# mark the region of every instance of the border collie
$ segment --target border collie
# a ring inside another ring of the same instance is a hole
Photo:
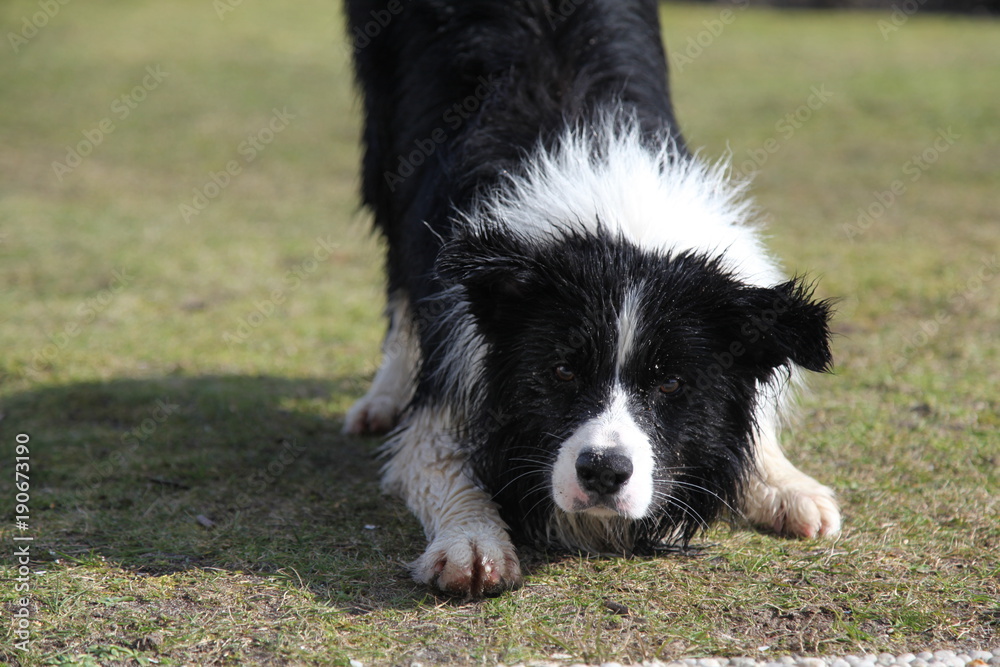
[[[368,392],[346,415],[345,432],[363,434],[392,431],[385,447],[384,487],[403,499],[423,524],[429,544],[411,567],[415,579],[453,595],[479,597],[519,586],[523,579],[514,542],[600,554],[646,554],[688,541],[712,520],[729,513],[784,535],[812,537],[837,533],[841,517],[832,492],[788,462],[778,443],[779,424],[804,370],[825,371],[830,363],[829,303],[815,299],[802,278],[787,279],[762,244],[743,182],[733,182],[726,163],[708,164],[687,150],[672,110],[655,0],[347,0],[349,27],[365,112],[362,196],[387,244],[388,326],[382,363]]]

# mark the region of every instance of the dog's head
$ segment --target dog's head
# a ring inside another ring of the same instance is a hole
[[[445,248],[440,261],[441,276],[458,287],[486,347],[481,370],[482,410],[472,423],[473,465],[482,483],[493,492],[512,528],[543,536],[557,514],[630,521],[638,541],[655,542],[670,534],[686,539],[738,500],[741,484],[750,469],[751,441],[762,391],[771,391],[794,366],[821,372],[830,365],[828,303],[813,300],[810,289],[798,279],[769,287],[752,286],[738,280],[718,259],[692,253],[669,254],[649,252],[609,233],[568,234],[542,243],[488,228],[462,237]]]

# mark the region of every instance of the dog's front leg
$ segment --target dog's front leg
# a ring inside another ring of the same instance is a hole
[[[410,565],[414,579],[456,596],[475,597],[494,595],[519,586],[522,582],[519,561],[504,524],[488,494],[477,485],[468,473],[466,456],[452,435],[451,418],[446,408],[418,407],[410,414],[401,428],[387,444],[390,458],[384,469],[383,485],[386,490],[400,496],[422,523],[429,542],[425,552]]]
[[[398,418],[412,397],[414,391],[416,374],[420,361],[419,344],[410,315],[407,298],[401,293],[390,294],[387,310],[390,324],[383,346],[383,356],[381,364],[367,393],[352,406],[345,416],[343,432],[356,435],[386,433],[395,426]]]
[[[840,530],[841,516],[833,491],[799,470],[786,458],[779,444],[776,427],[758,432],[755,444],[757,473],[750,477],[745,494],[743,512],[751,522],[787,536],[810,538],[836,535]]]

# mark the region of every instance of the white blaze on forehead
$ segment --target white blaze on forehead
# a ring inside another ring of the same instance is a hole
[[[558,507],[567,512],[589,511],[598,514],[606,514],[611,509],[623,516],[633,519],[642,518],[648,512],[653,497],[655,461],[649,436],[636,423],[628,407],[628,395],[620,385],[616,385],[607,406],[601,414],[584,422],[562,443],[553,468],[552,477],[553,497]],[[584,451],[605,452],[613,449],[628,457],[633,467],[632,475],[613,498],[613,508],[594,506],[592,496],[580,486],[575,462]]]
[[[616,377],[620,377],[620,372],[635,347],[641,343],[637,340],[638,334],[640,296],[638,287],[628,290],[625,294],[618,313],[617,326],[617,344],[615,365],[616,369]]]

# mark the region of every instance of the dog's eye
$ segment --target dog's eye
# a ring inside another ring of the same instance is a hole
[[[671,378],[659,385],[658,390],[661,393],[667,395],[675,395],[680,392],[683,387],[683,382],[677,378]]]
[[[575,379],[575,374],[569,366],[565,364],[558,364],[553,370],[555,377],[562,382],[568,382]]]

